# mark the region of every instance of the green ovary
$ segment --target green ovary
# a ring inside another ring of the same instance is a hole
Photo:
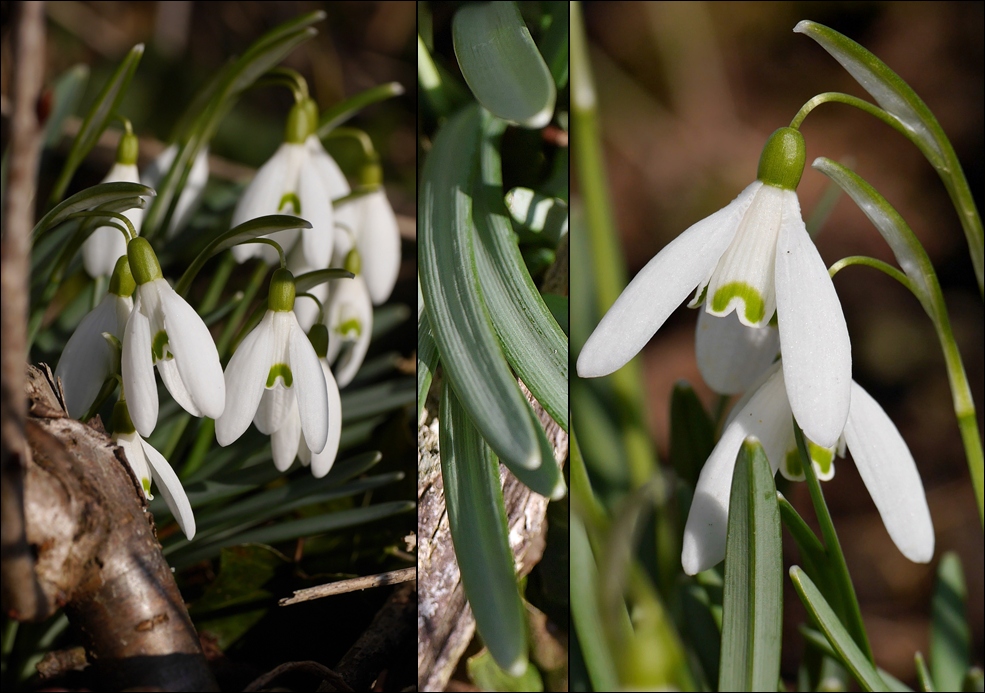
[[[152,345],[153,363],[169,358],[173,358],[168,349],[169,340],[166,332],[162,330],[156,333],[153,340]]]
[[[279,363],[273,365],[270,369],[266,384],[266,388],[273,388],[279,376],[282,380],[285,387],[291,387],[293,383],[293,376],[290,368],[287,364]]]
[[[283,211],[288,204],[293,210],[293,214],[297,215],[301,215],[301,204],[297,195],[293,193],[285,193],[281,199],[278,206],[278,210]]]
[[[724,312],[734,297],[742,300],[745,308],[745,318],[749,323],[758,324],[764,319],[765,307],[763,298],[754,287],[744,282],[731,282],[722,286],[716,291],[712,301],[712,309],[719,313]]]

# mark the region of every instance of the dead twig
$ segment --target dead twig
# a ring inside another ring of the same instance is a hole
[[[281,599],[278,604],[283,606],[364,589],[401,583],[416,579],[417,567],[411,567],[376,575],[354,578],[295,591],[293,597]]]

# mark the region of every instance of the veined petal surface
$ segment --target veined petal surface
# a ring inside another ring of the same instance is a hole
[[[587,341],[578,358],[577,371],[580,377],[601,377],[618,370],[639,352],[670,315],[699,284],[706,279],[731,241],[745,212],[761,184],[757,181],[749,186],[729,205],[692,226],[664,248],[637,274],[606,314]]]
[[[329,416],[326,380],[321,368],[320,361],[305,333],[301,330],[293,313],[288,313],[291,319],[290,348],[291,365],[294,372],[294,391],[296,395],[302,431],[308,448],[315,454],[324,451],[328,437]]]
[[[807,232],[795,195],[788,199],[789,208],[785,208],[777,245],[776,274],[777,309],[784,375],[789,401],[794,416],[809,439],[823,447],[834,448],[843,431],[851,400],[851,380],[852,364],[850,339],[839,299],[825,265]]]
[[[874,502],[892,539],[904,556],[914,562],[927,563],[933,558],[935,542],[934,532],[923,485],[914,460],[904,440],[885,412],[869,394],[853,381],[851,392],[851,407],[844,433],[846,441],[860,475]]]
[[[312,454],[302,439],[301,446],[305,451],[314,477],[321,478],[327,474],[334,464],[339,448],[342,424],[341,402],[339,388],[328,364],[324,359],[319,359],[321,368],[326,385],[328,412],[328,434],[326,443],[324,448],[320,453]]]
[[[352,381],[362,364],[368,350],[372,333],[373,316],[372,303],[362,274],[350,279],[339,280],[332,286],[335,290],[329,311],[329,322],[331,333],[329,344],[329,357],[341,354],[335,364],[335,376],[339,387],[344,388]],[[342,344],[347,341],[351,342],[348,349],[343,349]],[[337,342],[333,351],[332,341]]]
[[[301,206],[300,216],[309,222],[313,228],[301,231],[301,246],[308,264],[321,268],[328,266],[332,253],[335,232],[332,206],[324,188],[320,183],[321,178],[309,156],[302,164],[298,182],[298,195]]]
[[[152,357],[152,349],[149,319],[141,312],[141,300],[139,294],[124,333],[121,366],[124,391],[131,419],[138,433],[144,436],[149,436],[156,426],[159,404]]]
[[[298,453],[301,436],[301,427],[300,418],[297,408],[296,398],[288,398],[288,411],[280,428],[270,434],[273,460],[277,471],[285,472],[289,469]]]
[[[391,296],[399,272],[401,249],[401,241],[396,217],[386,195],[382,188],[364,197],[361,201],[362,213],[361,229],[357,237],[357,246],[362,260],[363,274],[373,305],[381,305]]]
[[[239,438],[247,429],[259,406],[273,358],[273,346],[272,311],[267,311],[260,323],[239,345],[228,364],[224,376],[228,406],[224,408],[222,415],[216,421],[216,438],[220,445],[227,446]]]

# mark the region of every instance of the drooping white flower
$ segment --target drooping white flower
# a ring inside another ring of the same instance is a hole
[[[208,157],[208,147],[202,147],[196,156],[168,226],[167,237],[172,238],[186,224],[202,194],[209,178]],[[149,187],[156,189],[172,166],[178,151],[178,144],[171,144],[146,168],[141,176],[141,182]]]
[[[135,286],[126,255],[122,255],[118,260],[110,282],[109,291],[97,307],[84,317],[67,343],[56,368],[55,375],[62,380],[68,412],[75,419],[81,418],[94,403],[104,382],[113,375],[118,366],[119,357],[112,346],[102,334],[108,333],[122,343],[127,322],[133,306],[132,296]]]
[[[131,417],[137,431],[143,436],[149,436],[156,426],[159,406],[153,366],[158,368],[165,385],[172,396],[184,409],[195,416],[219,417],[225,405],[225,385],[216,347],[209,331],[199,315],[163,278],[157,258],[149,243],[144,238],[135,238],[128,245],[129,263],[136,281],[135,302],[124,333],[122,361],[123,381]]]
[[[323,268],[327,267],[332,253],[334,233],[333,211],[330,198],[322,182],[323,166],[316,162],[305,142],[314,127],[305,105],[298,103],[290,111],[284,142],[275,153],[258,171],[238,202],[231,222],[233,227],[255,218],[272,214],[285,213],[303,217],[313,227],[302,231],[291,229],[276,232],[265,237],[278,243],[285,252],[290,251],[300,236],[300,242],[308,265]],[[266,244],[243,244],[232,247],[233,256],[241,263],[252,257],[261,257],[269,264],[275,264],[280,260],[275,250]]]
[[[302,425],[296,397],[289,400],[290,411],[280,429],[271,434],[271,438],[274,462],[279,471],[287,471],[296,455],[305,466],[310,465],[313,476],[317,478],[323,477],[331,470],[337,455],[340,441],[342,418],[339,388],[328,364],[325,359],[328,343],[328,333],[326,327],[321,323],[314,325],[309,336],[316,353],[326,385],[328,412],[328,437],[324,448],[318,453],[312,453],[302,434]]]
[[[242,342],[233,355],[225,371],[228,405],[216,424],[216,437],[221,446],[227,446],[239,438],[246,430],[252,420],[262,433],[272,435],[291,423],[291,401],[295,400],[301,432],[308,446],[313,452],[323,452],[329,436],[328,396],[325,378],[313,347],[299,325],[293,310],[295,291],[293,276],[285,269],[277,269],[271,280],[267,311],[259,324]],[[274,445],[275,463],[289,466],[297,451],[297,437],[293,441],[294,451],[290,450],[290,436],[286,436]]]
[[[740,403],[699,476],[684,534],[682,564],[686,573],[692,575],[712,567],[724,558],[730,490],[736,458],[742,443],[749,436],[761,442],[774,473],[778,470],[788,478],[803,479],[803,471],[795,446],[791,410],[784,381],[785,373],[777,363],[765,374],[761,383],[744,402]],[[843,439],[894,543],[906,557],[915,562],[928,563],[934,552],[934,532],[922,483],[913,458],[895,426],[875,400],[852,380],[850,408]],[[833,477],[834,449],[809,444],[812,463],[820,479]]]
[[[196,531],[195,519],[190,503],[177,475],[163,455],[149,444],[136,432],[128,414],[126,400],[119,400],[115,406],[111,422],[114,440],[123,448],[126,458],[139,482],[144,493],[148,500],[154,499],[151,493],[151,483],[153,479],[180,528],[189,541],[193,539]]]
[[[82,250],[84,270],[91,277],[109,276],[113,272],[118,259],[126,253],[127,243],[122,233],[116,228],[109,226],[103,226],[95,229],[83,244]],[[141,183],[137,167],[138,146],[136,136],[131,132],[125,132],[121,137],[118,147],[116,161],[102,183],[120,182]],[[140,232],[144,212],[142,208],[132,208],[122,213],[133,225],[136,232]]]
[[[395,214],[381,185],[374,191],[354,199],[350,203],[343,205],[338,209],[352,209],[357,219],[355,238],[355,245],[359,252],[362,262],[362,273],[373,305],[379,305],[385,302],[391,295],[399,273],[401,246],[399,230]]]
[[[372,335],[373,309],[368,290],[359,268],[356,251],[351,251],[345,267],[354,273],[356,277],[331,281],[330,296],[325,316],[330,336],[326,361],[334,364],[334,371],[340,388],[346,387],[353,379],[364,361]]]
[[[841,306],[825,265],[806,231],[795,190],[804,167],[804,143],[799,131],[783,127],[770,137],[760,161],[758,178],[729,205],[689,228],[660,252],[636,276],[600,322],[580,353],[576,368],[581,377],[602,377],[620,368],[638,352],[691,291],[697,289],[692,305],[703,303],[707,312],[723,317],[735,310],[743,325],[765,327],[775,310],[784,354],[783,367],[791,409],[808,437],[820,446],[833,447],[845,428],[851,397],[851,346]]]

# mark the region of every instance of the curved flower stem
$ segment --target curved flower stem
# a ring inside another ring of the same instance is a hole
[[[896,280],[915,295],[918,295],[916,287],[912,281],[901,271],[885,262],[866,256],[849,256],[838,261],[831,266],[828,271],[832,279],[838,272],[846,267],[856,265],[871,267],[880,271]]]
[[[835,583],[829,592],[839,598],[833,603],[840,607],[839,615],[847,629],[870,662],[874,662],[874,658],[862,618],[855,591],[830,513],[826,505],[821,488],[815,473],[802,430],[794,419],[793,424],[798,451],[825,545],[825,550],[830,562],[831,576]]]
[[[255,238],[242,242],[245,243],[264,244],[269,245],[274,248],[278,253],[280,261],[280,266],[282,269],[286,269],[286,263],[285,254],[281,246],[277,242],[267,238]]]
[[[127,243],[138,235],[132,223],[126,216],[121,213],[107,210],[93,210],[91,211],[82,211],[71,214],[68,218],[98,217],[108,217],[123,222],[125,228],[109,221],[106,225],[116,228],[122,232]]]
[[[234,339],[241,325],[242,321],[254,298],[261,288],[266,285],[265,281],[268,271],[266,263],[261,260],[257,264],[247,285],[243,290],[243,296],[226,325],[217,343],[217,348],[221,361],[225,362]]]
[[[951,143],[935,119],[924,123],[933,137],[933,142],[929,142],[910,129],[897,117],[863,99],[838,92],[827,92],[814,97],[804,104],[791,122],[791,127],[798,129],[808,114],[815,108],[823,103],[832,102],[853,106],[871,115],[899,132],[917,147],[938,173],[956,210],[965,234],[980,293],[985,298],[985,230],[966,177]]]
[[[347,127],[337,127],[325,135],[323,139],[348,138],[355,140],[359,144],[366,159],[371,161],[377,158],[374,146],[371,139],[367,133],[357,128]]]

